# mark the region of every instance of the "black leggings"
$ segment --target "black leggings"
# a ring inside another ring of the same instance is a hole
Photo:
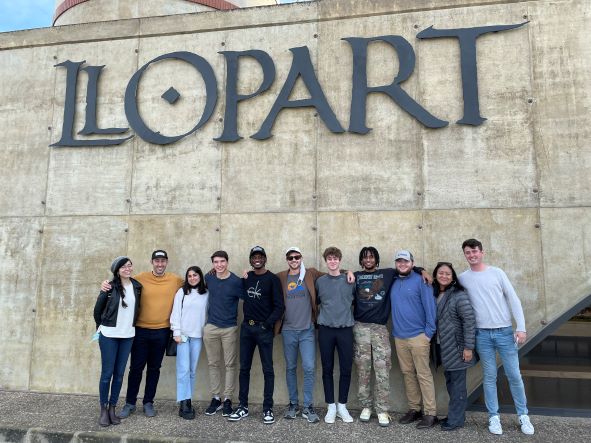
[[[325,398],[325,403],[334,403],[334,383],[333,379],[334,359],[334,352],[336,347],[339,359],[339,403],[346,404],[351,380],[351,374],[353,359],[353,327],[335,328],[320,325],[318,333],[318,341],[322,365],[322,376]]]

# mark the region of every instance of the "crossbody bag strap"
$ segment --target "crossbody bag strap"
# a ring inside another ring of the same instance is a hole
[[[183,290],[183,295],[181,305],[180,321],[181,329],[181,334],[182,332],[182,315],[184,303],[185,295],[186,295]]]

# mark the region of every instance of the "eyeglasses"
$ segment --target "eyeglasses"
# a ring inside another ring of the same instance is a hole
[[[300,255],[293,255],[295,256],[291,256],[287,257],[287,261],[291,261],[300,260],[302,256]]]
[[[127,264],[123,266],[121,266],[121,269],[130,269],[132,268],[132,264]]]

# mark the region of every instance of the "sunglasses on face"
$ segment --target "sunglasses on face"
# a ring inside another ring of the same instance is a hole
[[[293,255],[295,256],[291,256],[287,257],[287,261],[301,260],[299,259],[301,259],[301,255]]]

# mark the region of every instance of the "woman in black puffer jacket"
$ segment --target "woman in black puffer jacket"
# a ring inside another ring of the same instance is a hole
[[[437,300],[437,339],[440,346],[440,352],[441,362],[445,370],[446,387],[450,398],[448,409],[448,418],[442,421],[441,429],[447,431],[463,427],[465,419],[465,411],[467,404],[466,376],[467,368],[477,364],[474,351],[475,345],[475,316],[467,293],[459,282],[455,271],[451,263],[439,262],[433,272],[433,283],[434,295]]]

